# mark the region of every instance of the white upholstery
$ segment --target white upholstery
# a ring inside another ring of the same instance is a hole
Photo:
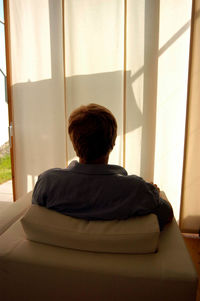
[[[175,220],[166,226],[160,234],[158,252],[151,254],[121,254],[92,252],[68,249],[34,242],[27,240],[22,226],[20,221],[16,222],[0,236],[0,298],[4,301],[16,301],[21,300],[36,301],[41,301],[45,300],[52,301],[74,300],[79,301],[87,300],[88,301],[147,301],[195,301],[197,285],[197,275],[194,268]]]
[[[22,197],[16,202],[12,203],[13,202],[3,202],[5,201],[0,202],[0,236],[4,232],[15,222],[21,217],[22,217],[31,205],[31,202],[32,192],[29,192],[28,194]]]
[[[127,220],[97,221],[89,221],[70,217],[45,208],[37,205],[32,205],[31,207],[21,221],[25,232],[28,239],[34,241],[62,247],[83,250],[100,252],[123,253],[132,253],[136,254],[153,253],[157,251],[160,232],[157,217],[153,214],[141,217],[131,218]]]

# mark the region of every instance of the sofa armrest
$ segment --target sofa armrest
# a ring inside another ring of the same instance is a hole
[[[0,202],[0,235],[4,233],[7,229],[24,215],[31,205],[32,193],[33,192],[30,192],[28,193],[13,203],[9,202]]]

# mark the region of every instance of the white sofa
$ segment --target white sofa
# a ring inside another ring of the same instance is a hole
[[[31,206],[31,193],[14,203],[0,202],[0,301],[31,301],[50,300],[61,301],[65,300],[82,301],[86,300],[99,301],[144,301],[170,301],[195,301],[197,286],[197,275],[175,220],[165,227],[163,231],[159,234],[157,221],[153,215],[121,222],[114,221],[108,222],[89,222],[71,218],[38,206]]]

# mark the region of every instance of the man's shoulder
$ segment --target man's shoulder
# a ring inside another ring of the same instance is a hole
[[[62,175],[66,174],[67,169],[57,168],[53,168],[49,169],[41,173],[38,178],[41,179],[49,178],[53,177],[57,176],[55,177],[64,176]]]
[[[124,182],[126,182],[128,184],[137,183],[139,186],[139,184],[143,184],[146,183],[143,178],[140,177],[136,175],[128,175],[124,177],[122,177]]]

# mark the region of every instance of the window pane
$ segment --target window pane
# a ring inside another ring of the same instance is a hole
[[[2,73],[6,74],[6,64],[5,49],[5,37],[4,26],[1,22],[0,24],[0,69],[4,72]]]
[[[3,4],[3,0],[0,0],[0,20],[3,21],[4,21],[4,17]]]

